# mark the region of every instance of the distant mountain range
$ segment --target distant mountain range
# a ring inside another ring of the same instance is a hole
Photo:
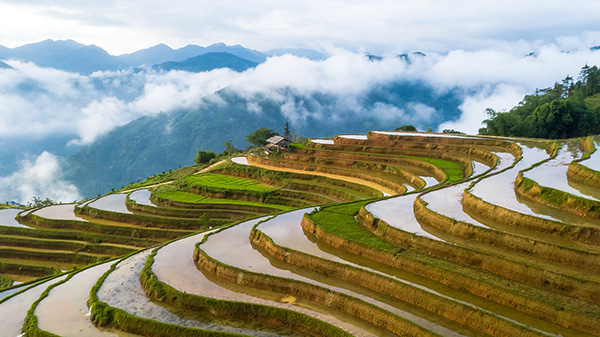
[[[172,61],[158,64],[152,68],[167,71],[174,70],[178,70],[192,72],[198,72],[209,71],[213,69],[228,68],[240,72],[255,67],[258,63],[224,52],[209,52],[211,53],[204,54],[194,57],[189,58],[179,62]]]
[[[94,45],[84,45],[72,40],[45,40],[40,42],[29,44],[14,48],[7,48],[0,45],[0,60],[14,59],[34,63],[39,66],[51,68],[88,75],[96,71],[117,70],[145,66],[149,67],[159,64],[161,69],[176,69],[192,71],[205,71],[221,67],[225,67],[240,71],[265,61],[268,55],[238,45],[228,46],[222,43],[218,43],[205,47],[190,45],[177,49],[173,49],[164,44],[137,51],[133,53],[116,56],[111,55],[101,48]],[[208,54],[214,54],[204,59],[196,57]],[[202,66],[199,62],[205,60],[209,63]],[[7,67],[6,63],[2,62],[1,67]]]

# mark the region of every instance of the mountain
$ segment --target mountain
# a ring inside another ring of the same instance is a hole
[[[152,68],[168,71],[173,70],[179,70],[191,72],[199,72],[208,71],[221,68],[228,68],[240,72],[255,67],[257,63],[244,59],[228,53],[220,52],[211,52],[209,53],[190,58],[180,62],[167,62],[156,65]]]
[[[293,48],[283,48],[279,49],[272,49],[265,52],[264,53],[269,56],[280,56],[288,54],[296,56],[305,58],[316,61],[323,60],[327,58],[326,54],[313,50],[309,49]]]
[[[119,61],[102,49],[94,45],[86,45],[80,44],[72,40],[47,40],[39,42],[25,45],[11,49],[7,48],[0,49],[0,58],[9,59],[15,59],[27,62],[32,62],[39,66],[53,68],[87,75],[100,70],[115,70],[119,68]]]
[[[206,98],[197,108],[143,117],[113,130],[69,158],[65,170],[65,179],[75,184],[84,196],[90,197],[107,192],[110,187],[116,188],[161,172],[192,164],[199,149],[217,152],[223,151],[225,142],[231,139],[237,148],[245,148],[248,144],[243,139],[258,128],[267,127],[281,133],[286,122],[292,122],[290,111],[280,102],[261,94],[249,98],[226,88],[211,97]],[[406,115],[419,113],[410,109],[420,102],[428,105],[435,113],[428,113],[420,123],[412,122],[420,129],[435,128],[444,121],[458,118],[464,93],[457,89],[441,94],[434,88],[418,82],[400,82],[376,86],[358,102],[358,111],[349,111],[344,98],[321,93],[303,94],[284,89],[280,94],[286,96],[285,102],[294,102],[302,113],[301,119],[291,124],[291,132],[307,137],[330,136],[332,128],[341,133],[363,133],[373,129],[392,129],[408,123]],[[393,106],[408,113],[394,118],[382,118],[377,111],[383,106]],[[261,112],[248,112],[248,105],[256,107]]]
[[[0,69],[14,69],[11,66],[1,61],[0,62]]]
[[[239,45],[229,46],[223,43],[217,43],[207,47],[203,47],[191,44],[178,49],[173,49],[165,44],[161,44],[129,54],[117,56],[121,63],[130,66],[153,65],[168,62],[180,62],[190,58],[210,53],[228,53],[243,59],[258,63],[263,63],[266,59],[267,55],[257,51],[249,49]]]
[[[15,59],[27,62],[32,62],[39,66],[51,68],[88,75],[96,71],[116,70],[146,65],[150,66],[167,62],[181,62],[193,57],[210,53],[227,53],[255,63],[261,63],[266,59],[266,55],[257,51],[245,48],[240,45],[228,46],[223,43],[218,43],[205,47],[191,45],[175,50],[164,44],[160,44],[149,48],[137,51],[133,53],[116,56],[111,55],[101,48],[94,45],[84,45],[72,40],[47,40],[14,48],[0,47],[0,59]]]
[[[133,53],[117,56],[120,62],[126,65],[134,67],[145,65],[152,65],[162,63],[167,61],[171,61],[175,52],[172,48],[166,45],[161,43],[161,44],[145,49],[140,50]]]

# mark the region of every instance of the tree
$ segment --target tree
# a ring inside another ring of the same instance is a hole
[[[410,125],[403,125],[395,129],[395,131],[417,131],[417,130],[414,126],[409,124]]]
[[[33,208],[44,207],[56,204],[58,203],[50,198],[42,199],[36,196],[33,196],[31,202],[30,200],[27,204],[28,207]]]
[[[196,164],[201,164],[210,162],[210,160],[216,157],[215,153],[210,151],[204,151],[200,150],[197,155],[194,161]]]
[[[287,121],[285,124],[284,130],[283,137],[289,140],[292,140],[292,135],[290,131],[289,124]]]
[[[466,134],[463,132],[452,129],[444,129],[443,131],[442,129],[442,133],[459,134]]]
[[[229,140],[223,144],[225,145],[224,155],[232,155],[232,154],[241,152],[242,151],[238,149],[232,144],[232,140]]]
[[[267,144],[266,140],[274,136],[279,135],[278,133],[271,129],[265,128],[260,128],[244,138],[246,141],[257,147],[259,147],[263,146]]]

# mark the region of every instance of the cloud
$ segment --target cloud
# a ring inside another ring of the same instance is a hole
[[[600,3],[594,0],[579,0],[577,6],[557,0],[546,1],[526,1],[508,0],[500,2],[446,1],[437,0],[407,1],[377,0],[365,2],[358,1],[344,2],[333,0],[312,0],[280,3],[267,0],[252,1],[252,6],[240,6],[238,1],[228,0],[209,2],[182,0],[174,4],[158,0],[136,1],[26,1],[7,0],[0,2],[0,19],[4,24],[0,40],[14,46],[47,38],[64,39],[71,38],[84,43],[102,46],[114,54],[130,52],[163,42],[175,47],[193,43],[204,45],[219,42],[244,45],[261,50],[286,47],[324,47],[332,45],[356,51],[363,50],[378,53],[390,52],[395,53],[418,50],[426,52],[445,52],[455,49],[475,50],[490,47],[501,42],[521,40],[552,42],[558,37],[574,35],[586,30],[598,30],[597,15],[600,10]]]
[[[45,151],[35,158],[23,159],[19,166],[19,170],[8,176],[0,177],[0,198],[6,200],[15,200],[21,203],[25,203],[31,200],[35,196],[42,198],[47,198],[60,202],[72,202],[82,198],[77,189],[73,184],[62,180],[62,172],[59,158]]]
[[[486,108],[492,108],[497,111],[507,111],[521,101],[525,94],[530,93],[523,88],[511,85],[501,84],[492,88],[488,86],[476,94],[465,98],[463,104],[459,107],[462,113],[461,117],[456,121],[449,121],[441,124],[438,128],[439,133],[445,129],[452,129],[472,134],[477,134],[479,129],[483,126],[482,121],[488,118],[485,112]]]

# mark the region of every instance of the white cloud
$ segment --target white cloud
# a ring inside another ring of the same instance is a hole
[[[19,166],[19,170],[8,176],[0,177],[0,198],[8,201],[16,199],[17,202],[25,203],[29,201],[35,196],[45,199],[46,197],[59,202],[72,202],[82,198],[77,189],[73,184],[62,180],[62,173],[59,158],[45,151],[36,158],[23,159]]]
[[[460,108],[462,114],[458,121],[449,121],[441,124],[438,128],[440,132],[445,129],[452,129],[472,134],[477,134],[479,129],[483,126],[481,122],[489,117],[485,113],[486,108],[492,108],[497,111],[507,111],[521,101],[525,94],[530,93],[521,87],[510,85],[502,84],[492,88],[488,86],[475,95],[470,96],[466,98]]]

